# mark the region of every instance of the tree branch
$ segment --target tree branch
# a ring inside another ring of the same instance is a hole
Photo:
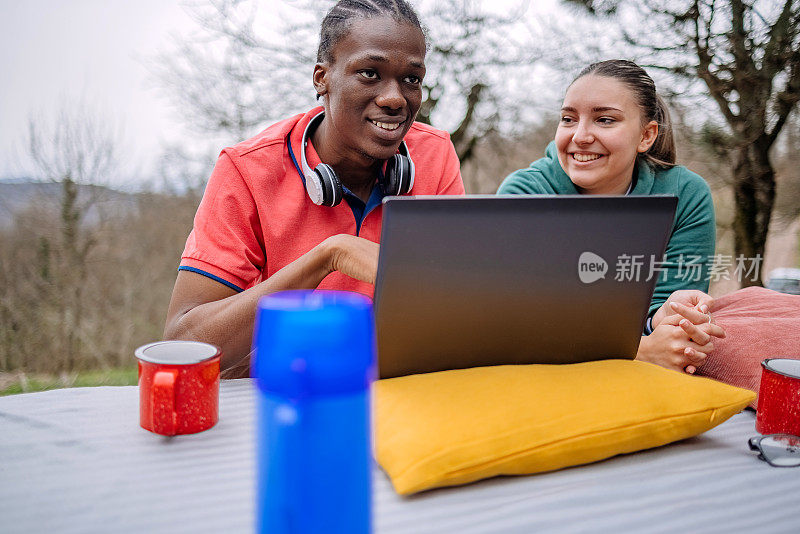
[[[786,0],[780,15],[770,29],[769,33],[770,37],[764,49],[764,57],[762,67],[764,77],[770,80],[785,67],[785,49],[791,46],[792,42],[791,35],[792,30],[796,30],[797,20],[793,26],[791,21],[792,13],[791,9],[793,0]]]
[[[481,98],[481,94],[487,87],[481,83],[476,83],[471,88],[467,98],[467,110],[462,120],[459,125],[451,135],[451,140],[457,148],[462,145],[473,120],[475,109]],[[474,135],[471,141],[472,148],[468,142],[465,150],[471,151],[477,139]],[[459,154],[459,158],[463,159],[463,155]]]
[[[692,37],[698,59],[698,64],[696,67],[696,73],[705,82],[709,89],[711,95],[727,122],[732,128],[738,121],[738,117],[734,114],[726,97],[730,87],[729,83],[720,79],[711,70],[713,59],[708,47],[710,31],[709,23],[704,24],[707,30],[705,38],[701,43],[701,32],[700,27],[701,11],[697,0],[693,4],[694,8],[692,24],[695,31]]]
[[[745,28],[745,12],[749,7],[741,0],[730,0],[732,17],[731,18],[732,29],[729,35],[729,39],[737,69],[743,74],[742,78],[744,83],[736,89],[743,93],[746,88],[742,86],[751,82],[748,80],[756,69],[751,53],[745,45],[747,38],[747,32]]]
[[[776,111],[778,118],[771,131],[767,133],[767,139],[770,146],[773,144],[787,120],[791,112],[800,99],[800,51],[795,51],[793,55],[789,76],[784,89],[776,97]]]

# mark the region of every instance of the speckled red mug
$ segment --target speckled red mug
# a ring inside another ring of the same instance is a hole
[[[762,372],[757,409],[756,430],[762,434],[771,434],[780,433],[800,436],[800,359],[774,358],[762,360]]]
[[[140,426],[152,432],[168,436],[201,432],[215,425],[218,420],[220,362],[221,352],[217,347],[206,343],[187,341],[160,341],[136,348],[135,355],[139,361]]]

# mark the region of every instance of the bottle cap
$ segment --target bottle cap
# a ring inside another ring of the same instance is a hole
[[[251,373],[262,391],[298,399],[311,396],[350,393],[367,389],[375,374],[375,345],[372,306],[371,300],[362,295],[346,291],[298,290],[281,292],[263,297],[258,304],[254,334],[254,351],[251,364]]]

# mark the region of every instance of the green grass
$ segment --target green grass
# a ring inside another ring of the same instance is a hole
[[[113,386],[136,385],[138,380],[138,372],[136,367],[116,369],[85,371],[75,373],[62,377],[49,375],[35,374],[28,375],[24,374],[7,374],[3,377],[0,388],[0,396],[41,391],[71,387]]]

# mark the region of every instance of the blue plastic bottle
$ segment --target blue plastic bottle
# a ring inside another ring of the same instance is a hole
[[[252,370],[257,386],[257,459],[258,463],[257,512],[257,531],[270,534],[309,533],[368,533],[371,529],[371,450],[369,386],[375,375],[375,344],[371,300],[354,293],[331,291],[286,291],[262,298],[257,309]]]

